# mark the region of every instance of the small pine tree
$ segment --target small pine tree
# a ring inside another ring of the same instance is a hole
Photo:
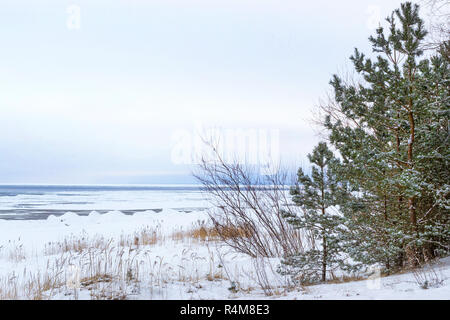
[[[299,229],[308,230],[312,235],[316,245],[305,252],[284,258],[280,267],[279,272],[283,274],[289,274],[301,282],[315,282],[320,280],[325,282],[328,269],[342,263],[341,256],[341,250],[339,246],[339,227],[342,223],[341,217],[330,212],[330,208],[338,203],[340,191],[336,176],[330,168],[331,164],[339,162],[324,142],[318,144],[308,158],[312,165],[312,171],[311,176],[306,175],[300,167],[298,171],[298,185],[291,189],[294,203],[303,209],[304,214],[300,216],[284,213],[284,217],[288,223]]]

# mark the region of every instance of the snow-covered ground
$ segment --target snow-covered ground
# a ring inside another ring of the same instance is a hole
[[[69,212],[59,217],[49,216],[47,220],[0,220],[0,298],[7,299],[231,299],[450,299],[450,259],[444,259],[430,271],[420,274],[409,273],[352,282],[323,284],[297,289],[284,289],[285,279],[275,272],[277,259],[268,260],[263,266],[272,289],[262,290],[261,285],[261,268],[255,268],[255,261],[249,257],[235,252],[214,240],[207,241],[190,236],[187,231],[197,229],[208,220],[206,211],[184,212],[165,208],[162,212],[148,211],[127,215],[115,210],[102,215],[94,211],[86,217]],[[424,290],[416,281],[417,276],[426,277],[439,283]]]

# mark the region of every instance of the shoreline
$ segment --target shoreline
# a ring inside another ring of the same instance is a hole
[[[105,214],[112,211],[119,211],[125,215],[131,215],[144,212],[151,211],[155,213],[159,213],[166,208],[147,208],[149,209],[124,209],[120,210],[108,209],[73,209],[69,210],[65,209],[0,209],[0,220],[18,220],[22,221],[31,220],[45,220],[51,215],[59,217],[69,212],[73,212],[80,216],[88,216],[92,212],[96,212],[100,214]],[[167,208],[168,209],[177,211],[183,213],[188,213],[196,211],[203,211],[209,209],[206,207],[188,207],[184,208]]]

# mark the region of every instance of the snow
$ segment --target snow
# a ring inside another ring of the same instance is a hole
[[[45,278],[46,273],[50,279],[62,278],[62,283],[51,290],[43,290],[42,299],[84,299],[101,298],[152,299],[448,299],[450,295],[450,258],[442,259],[439,265],[434,267],[432,275],[440,281],[439,285],[425,289],[419,286],[413,273],[407,273],[372,279],[342,283],[331,283],[286,290],[283,286],[286,279],[274,272],[279,259],[269,259],[264,266],[270,283],[279,286],[270,296],[265,295],[259,284],[254,262],[250,257],[236,252],[216,241],[202,241],[186,237],[179,239],[172,236],[176,231],[188,230],[208,221],[207,211],[181,212],[170,208],[160,212],[148,211],[127,215],[119,211],[113,211],[103,214],[93,211],[87,216],[80,216],[72,211],[58,217],[51,215],[45,220],[0,220],[0,298],[26,299],[30,297],[24,289],[26,284],[39,276]],[[119,246],[120,239],[130,239],[146,228],[158,234],[158,240],[154,243]],[[80,251],[59,251],[55,244],[70,243],[70,239],[93,245]],[[107,274],[123,275],[123,278],[103,279],[97,278],[97,283],[91,285],[87,279],[92,275],[98,274],[100,269]],[[6,293],[13,282],[18,292],[16,297]],[[69,286],[72,278],[78,281],[75,287]],[[229,290],[233,281],[237,286],[237,290]],[[104,246],[110,239],[113,243],[108,247]],[[102,244],[95,248],[96,239]],[[127,279],[129,270],[133,274]]]
[[[436,272],[443,284],[436,288],[423,289],[419,287],[412,273],[408,273],[397,275],[393,275],[377,279],[373,279],[334,284],[324,284],[308,287],[306,292],[303,298],[324,299],[345,299],[396,300],[419,299],[448,300],[450,297],[450,286],[449,282],[450,270],[450,260],[447,258],[442,260],[439,266],[434,267]],[[295,298],[293,295],[288,296]]]

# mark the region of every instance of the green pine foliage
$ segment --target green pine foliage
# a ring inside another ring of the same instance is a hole
[[[303,215],[299,216],[284,212],[284,218],[296,228],[309,230],[313,237],[316,245],[303,253],[287,257],[283,261],[279,271],[283,274],[292,274],[293,278],[302,283],[321,281],[326,281],[329,269],[339,266],[343,263],[342,258],[342,251],[339,245],[339,228],[342,224],[342,217],[330,209],[336,205],[340,194],[340,187],[335,174],[329,167],[333,165],[336,166],[339,161],[334,156],[325,143],[319,143],[308,157],[312,167],[311,176],[306,175],[300,167],[298,171],[298,180],[299,184],[290,190],[294,203],[303,208]]]
[[[351,257],[366,264],[381,263],[388,269],[403,267],[407,261],[412,265],[448,252],[449,238],[449,220],[448,216],[449,202],[450,161],[449,144],[449,64],[442,52],[436,52],[430,58],[423,57],[423,48],[426,32],[418,13],[418,6],[407,2],[386,19],[389,25],[387,32],[381,27],[377,29],[376,35],[369,38],[376,57],[372,59],[357,50],[351,58],[356,72],[364,79],[358,84],[348,84],[335,74],[331,82],[343,121],[334,119],[329,114],[324,123],[329,132],[330,141],[342,157],[342,165],[334,170],[340,171],[339,178],[347,182],[351,192],[347,201],[341,203],[342,212],[347,219],[345,223],[350,231],[344,235],[342,241]]]
[[[450,238],[449,210],[450,206],[450,130],[449,126],[450,106],[450,72],[448,55],[449,41],[443,42],[440,50],[424,52],[426,31],[419,15],[419,7],[408,2],[403,4],[387,18],[388,28],[379,27],[374,36],[369,37],[373,51],[370,57],[356,49],[350,59],[357,74],[361,80],[351,84],[335,74],[330,82],[334,92],[334,106],[327,109],[324,126],[328,133],[328,140],[340,160],[336,159],[324,143],[319,144],[308,158],[313,165],[312,176],[306,176],[300,168],[298,175],[299,186],[292,190],[293,201],[304,209],[303,217],[286,216],[287,221],[298,228],[303,228],[314,232],[321,245],[305,253],[284,259],[281,272],[296,274],[321,267],[320,279],[325,280],[323,270],[332,265],[343,265],[343,256],[351,258],[353,269],[374,264],[382,265],[389,272],[449,254]],[[340,215],[330,215],[326,209],[338,205]]]

